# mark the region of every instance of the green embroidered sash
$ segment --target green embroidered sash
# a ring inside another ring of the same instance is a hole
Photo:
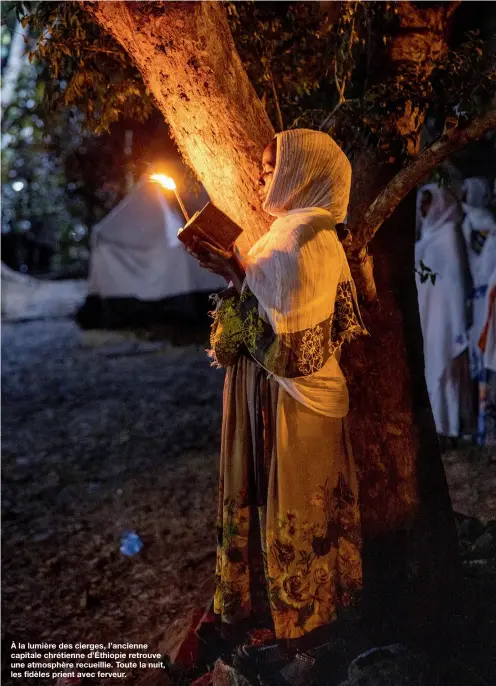
[[[246,286],[240,297],[233,288],[222,293],[213,317],[210,355],[217,366],[225,367],[234,363],[244,346],[257,362],[269,372],[281,377],[292,378],[310,375],[320,370],[345,342],[367,333],[362,322],[352,280],[338,284],[334,311],[327,319],[310,328],[296,332],[277,335],[273,330],[270,324],[260,317],[258,300]]]

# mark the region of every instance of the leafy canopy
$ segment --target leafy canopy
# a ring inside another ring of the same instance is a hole
[[[17,3],[17,10],[24,26],[28,24],[37,37],[37,42],[29,54],[29,59],[44,63],[51,77],[46,92],[46,103],[52,109],[62,106],[75,105],[84,115],[88,126],[97,133],[108,131],[111,124],[123,117],[140,121],[147,119],[153,111],[153,100],[146,88],[139,72],[129,56],[113,38],[100,29],[77,2],[60,1],[28,3]]]
[[[301,126],[331,130],[346,149],[367,142],[382,149],[396,161],[408,155],[407,143],[396,126],[388,125],[401,117],[407,109],[430,110],[441,123],[449,116],[471,118],[490,103],[496,84],[496,58],[488,39],[484,40],[478,31],[470,31],[433,65],[433,70],[425,76],[416,64],[391,65],[391,44],[398,31],[401,4],[385,2],[354,2],[328,3],[323,10],[320,3],[294,2],[228,2],[227,7],[233,32],[240,55],[251,79],[277,128]]]
[[[255,2],[225,2],[234,38],[245,67],[276,129],[303,126],[331,131],[346,148],[367,142],[384,150],[385,155],[396,161],[408,155],[408,143],[396,126],[387,124],[401,117],[407,108],[430,109],[441,122],[448,116],[470,118],[488,103],[494,91],[496,68],[495,57],[479,34],[473,32],[438,61],[427,78],[415,78],[419,73],[415,65],[406,66],[390,78],[390,45],[398,26],[401,4],[390,2]],[[153,111],[152,99],[131,59],[115,40],[96,25],[77,2],[40,2],[29,4],[27,13],[18,2],[18,9],[38,36],[37,46],[32,52],[32,59],[43,59],[54,80],[45,94],[52,106],[75,105],[84,113],[88,124],[97,131],[105,130],[121,116],[144,119]],[[158,14],[166,11],[167,3],[142,3],[141,9]]]

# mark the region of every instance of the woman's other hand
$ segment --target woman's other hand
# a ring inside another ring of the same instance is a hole
[[[187,248],[188,252],[199,261],[200,266],[211,272],[224,277],[228,282],[233,282],[236,288],[240,291],[245,276],[243,266],[233,250],[226,251],[219,248],[206,241],[198,241],[193,248]]]
[[[219,274],[231,282],[231,272],[232,268],[230,262],[234,255],[232,251],[225,251],[220,249],[205,241],[199,241],[191,248],[186,248],[188,253],[197,259],[201,267],[206,269],[212,273]]]

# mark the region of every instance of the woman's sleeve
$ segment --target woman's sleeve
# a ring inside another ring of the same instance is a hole
[[[307,376],[320,370],[330,358],[338,352],[344,342],[366,333],[360,314],[353,282],[344,281],[338,284],[334,310],[328,318],[310,328],[290,333],[276,334],[267,318],[262,316],[259,301],[245,284],[239,303],[239,311],[242,324],[242,333],[244,344],[254,359],[269,372],[278,376],[289,378]]]
[[[216,307],[210,314],[212,318],[210,337],[210,350],[207,351],[213,365],[219,367],[227,367],[235,363],[240,354],[243,343],[243,326],[240,314],[240,299],[235,287],[229,287],[214,297]]]

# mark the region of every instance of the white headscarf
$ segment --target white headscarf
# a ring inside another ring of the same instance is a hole
[[[463,241],[459,230],[459,226],[462,216],[460,205],[455,195],[450,189],[433,184],[427,184],[418,191],[417,198],[417,210],[420,217],[420,206],[423,193],[427,191],[431,194],[432,200],[426,216],[421,218],[421,233],[420,238],[415,247],[415,257],[418,267],[421,261],[433,271],[441,275],[450,275],[454,278],[456,272],[457,280],[464,289],[467,285],[467,267]],[[455,273],[451,273],[451,268],[455,269]],[[456,257],[454,265],[452,256]]]
[[[330,136],[322,132],[305,129],[295,129],[276,134],[277,148],[276,165],[271,186],[262,209],[272,216],[282,216],[289,211],[305,208],[316,207],[327,210],[335,224],[343,222],[346,216],[351,184],[351,164],[344,153]]]
[[[246,263],[246,284],[258,299],[261,314],[271,325],[276,334],[292,333],[314,327],[330,316],[334,310],[339,284],[350,283],[356,300],[356,295],[345,253],[335,231],[335,225],[345,220],[351,184],[351,165],[342,150],[328,135],[321,132],[303,129],[295,129],[277,134],[277,154],[275,172],[264,206],[265,212],[277,217],[268,233],[259,240],[249,252]],[[317,412],[334,417],[344,417],[348,410],[348,397],[345,380],[334,355],[320,371],[305,377],[290,379],[275,377],[284,388],[299,401]]]
[[[438,232],[446,228],[447,222],[458,222],[461,218],[461,211],[455,195],[450,189],[433,184],[427,184],[420,189],[417,196],[417,207],[421,225],[421,240],[428,239]],[[421,217],[420,210],[421,199],[424,192],[429,192],[433,198],[429,209],[425,217]]]
[[[463,204],[464,218],[462,227],[467,249],[475,289],[486,286],[492,271],[496,263],[496,223],[493,213],[488,208],[491,197],[491,188],[489,180],[481,177],[473,177],[465,180],[464,189],[466,196]],[[472,247],[471,240],[472,231],[484,232],[488,234],[483,247],[480,253],[475,252]]]
[[[464,202],[471,207],[485,208],[489,205],[491,198],[491,186],[489,180],[483,177],[472,177],[465,179],[463,184]]]

